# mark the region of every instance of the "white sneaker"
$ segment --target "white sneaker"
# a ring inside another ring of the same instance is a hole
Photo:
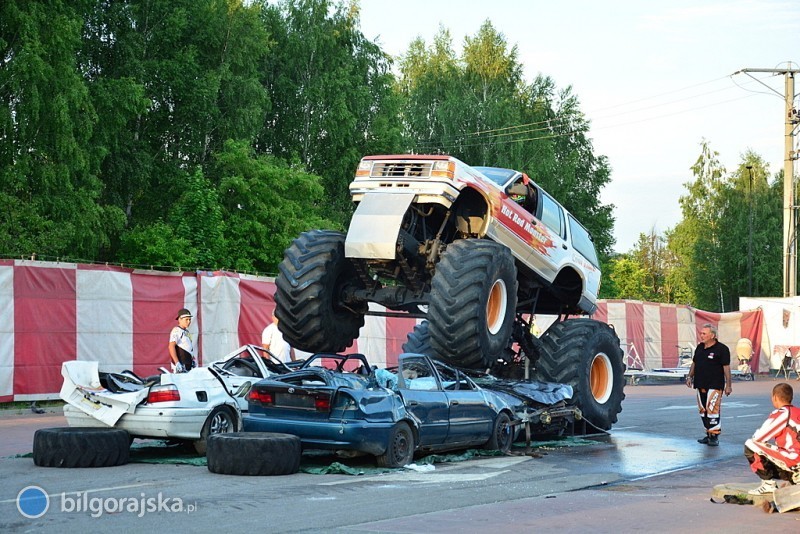
[[[748,491],[748,494],[753,495],[763,495],[770,494],[776,491],[777,487],[777,483],[773,480],[764,480],[758,488]]]

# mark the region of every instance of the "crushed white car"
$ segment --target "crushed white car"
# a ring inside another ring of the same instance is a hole
[[[245,345],[209,365],[178,374],[166,372],[145,380],[128,371],[120,373],[101,373],[97,362],[77,361],[64,362],[62,366],[63,385],[59,396],[65,401],[64,412],[69,427],[112,427],[126,430],[132,438],[179,439],[192,441],[198,454],[205,454],[207,437],[211,434],[240,431],[242,427],[242,412],[247,410],[247,396],[254,382],[291,371],[287,366],[265,349],[256,345]]]

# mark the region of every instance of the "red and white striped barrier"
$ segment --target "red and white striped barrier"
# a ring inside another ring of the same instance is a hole
[[[750,362],[752,370],[769,371],[769,352],[768,341],[764,335],[764,318],[761,310],[724,313],[707,312],[684,305],[665,304],[628,300],[601,300],[598,304],[598,309],[593,318],[613,325],[620,339],[629,367],[636,367],[639,363],[643,369],[670,368],[679,366],[680,347],[690,347],[692,352],[699,341],[699,332],[704,324],[711,324],[717,328],[719,340],[730,348],[732,369],[738,365],[736,350],[739,338],[748,338],[752,343],[754,353]]]
[[[56,398],[61,385],[61,363],[70,360],[99,361],[103,371],[132,370],[141,376],[157,373],[158,366],[167,366],[169,359],[167,349],[169,332],[176,323],[177,310],[185,306],[196,315],[190,330],[202,362],[217,359],[245,343],[260,344],[262,331],[269,322],[274,305],[275,281],[270,278],[219,272],[169,273],[107,266],[0,259],[0,402],[35,400]],[[393,365],[407,334],[416,322],[412,319],[368,317],[361,336],[347,352],[364,352],[376,366]]]
[[[108,266],[16,260],[0,260],[0,402],[36,400],[56,398],[62,382],[61,363],[74,359],[100,362],[102,371],[132,370],[140,376],[154,374],[159,366],[168,365],[167,339],[179,308],[186,307],[196,315],[190,328],[201,362],[217,359],[245,343],[260,344],[261,331],[269,323],[274,304],[275,284],[271,278],[220,272],[169,273]],[[757,350],[751,365],[756,370],[760,360],[767,365],[769,351],[762,346],[762,313],[758,311],[717,314],[682,306],[629,301],[601,301],[594,318],[614,324],[629,359],[637,354],[646,368],[675,367],[678,363],[678,345],[696,346],[700,326],[707,322],[718,326],[721,340],[731,348],[734,366],[736,341],[741,337],[749,337]],[[394,365],[407,335],[416,323],[415,319],[368,316],[359,338],[347,352],[362,352],[377,366]],[[383,309],[371,304],[373,310]]]

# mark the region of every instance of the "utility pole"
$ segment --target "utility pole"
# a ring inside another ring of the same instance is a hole
[[[753,258],[752,248],[753,242],[753,165],[747,165],[746,167],[749,172],[749,209],[748,224],[749,228],[748,239],[748,296],[753,296],[752,280]]]
[[[800,69],[792,68],[792,62],[788,62],[788,68],[748,68],[742,69],[733,74],[768,73],[785,75],[785,90],[783,96],[779,93],[759,80],[751,76],[755,80],[761,83],[780,96],[784,98],[785,104],[784,172],[783,227],[783,297],[792,297],[797,295],[797,250],[796,229],[797,225],[795,199],[794,160],[798,158],[793,149],[794,127],[800,122],[797,111],[793,105],[795,94],[795,76],[800,73]]]

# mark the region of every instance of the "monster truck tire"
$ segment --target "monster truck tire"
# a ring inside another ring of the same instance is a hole
[[[623,357],[618,338],[614,331],[604,323],[589,319],[571,319],[554,324],[541,338],[543,345],[536,367],[535,379],[568,384],[573,387],[573,398],[583,413],[583,418],[592,425],[603,430],[608,430],[617,420],[617,416],[622,408],[621,404],[625,396],[623,389],[625,383]]]
[[[428,321],[424,320],[415,326],[412,331],[407,336],[407,340],[402,346],[402,351],[405,353],[412,353],[423,354],[432,357],[436,356],[431,346],[430,338],[429,325]]]
[[[267,476],[292,474],[299,471],[301,452],[300,437],[290,434],[258,432],[236,432],[232,433],[210,435],[207,441],[207,467],[211,473],[248,476]]]
[[[279,320],[279,327],[288,343],[295,348],[310,352],[339,352],[350,346],[364,324],[364,315],[367,310],[367,303],[358,307],[341,305],[340,297],[343,288],[350,283],[363,288],[352,264],[344,255],[345,235],[339,232],[315,230],[302,234],[286,249],[276,282],[276,315]]]
[[[433,277],[428,316],[431,346],[441,359],[458,366],[476,368],[489,368],[507,346],[512,333],[517,299],[516,267],[510,251],[504,246],[489,240],[466,239],[456,241],[447,246],[436,266],[436,271]]]
[[[36,430],[33,441],[33,459],[35,465],[45,467],[64,467],[68,468],[85,467],[106,467],[124,465],[129,462],[130,446],[130,437],[127,431],[113,428],[75,427],[63,427],[59,428],[48,428]]]

